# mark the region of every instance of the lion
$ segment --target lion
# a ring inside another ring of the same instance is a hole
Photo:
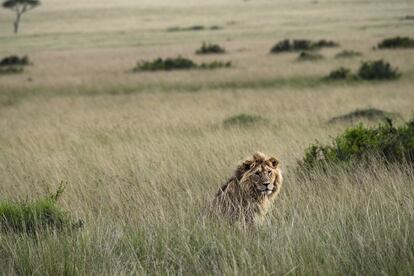
[[[280,192],[283,180],[279,162],[275,157],[268,157],[264,154],[260,152],[256,152],[251,159],[248,159],[238,166],[233,175],[219,190],[212,203],[212,208],[220,214],[223,214],[232,221],[239,220],[245,220],[246,222],[261,223],[269,210],[274,200]]]

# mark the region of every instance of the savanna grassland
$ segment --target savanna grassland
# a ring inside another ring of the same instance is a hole
[[[216,0],[203,2],[194,0],[116,1],[103,0],[79,1],[49,0],[23,16],[20,32],[17,36],[12,34],[13,13],[0,9],[0,58],[11,54],[28,55],[32,63],[20,74],[0,75],[0,201],[30,202],[56,191],[61,182],[66,187],[58,204],[73,217],[84,222],[83,228],[75,233],[55,233],[31,235],[0,232],[0,275],[132,275],[161,274],[210,275],[412,275],[414,270],[414,169],[410,164],[385,164],[380,161],[351,169],[314,170],[311,176],[297,172],[297,162],[302,159],[306,148],[317,140],[326,144],[356,121],[328,122],[332,118],[358,109],[373,108],[397,114],[396,125],[412,118],[414,109],[414,49],[373,50],[381,39],[396,36],[414,36],[414,21],[404,17],[414,15],[414,2],[401,0],[337,1],[326,0],[314,1]],[[241,161],[257,150],[279,157],[285,177],[284,187],[264,226],[233,225],[203,217],[203,209]],[[341,65],[356,71],[362,60],[384,59],[400,70],[401,78],[390,81],[327,81],[322,78]],[[232,67],[213,70],[191,70],[160,72],[131,72],[138,61],[180,56],[199,62],[219,60],[232,62]],[[269,54],[270,47],[283,38],[329,39],[339,43],[341,47],[318,50],[325,57],[316,61],[297,61],[297,53]],[[202,56],[194,54],[203,41],[218,43],[226,49],[225,54]],[[363,56],[338,60],[334,55],[343,50],[359,51]],[[256,118],[250,122],[225,123],[241,113]],[[196,25],[205,26],[204,30],[173,30]],[[381,121],[363,119],[363,123],[373,126]]]

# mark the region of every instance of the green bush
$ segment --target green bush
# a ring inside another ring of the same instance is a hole
[[[367,61],[362,63],[358,71],[358,77],[365,80],[384,80],[395,79],[400,77],[400,73],[399,73],[397,68],[393,68],[389,63],[382,60],[378,60],[376,61]]]
[[[414,20],[414,15],[408,15],[404,17],[403,16],[402,20]]]
[[[310,40],[302,39],[297,39],[290,41],[289,39],[285,39],[281,41],[280,41],[271,48],[270,52],[273,53],[277,53],[295,51],[304,51],[317,50],[326,47],[335,47],[339,46],[339,44],[333,41],[323,40],[316,41],[314,42]]]
[[[203,42],[201,47],[196,52],[196,54],[219,54],[227,52],[225,50],[225,49],[220,46],[216,44],[207,43]]]
[[[318,143],[311,146],[305,150],[305,155],[300,164],[305,167],[310,168],[332,164],[348,166],[357,163],[369,161],[372,156],[381,157],[388,162],[405,162],[414,163],[414,119],[407,123],[399,127],[394,127],[390,118],[386,124],[382,124],[375,128],[368,128],[361,125],[348,129],[341,135],[335,138],[332,145],[322,145]]]
[[[268,121],[262,117],[258,115],[254,115],[243,113],[242,113],[230,117],[226,119],[225,119],[223,123],[225,127],[240,126],[251,126],[260,123],[265,123]]]
[[[357,109],[354,111],[347,113],[346,114],[334,117],[330,120],[329,119],[329,123],[334,123],[338,122],[349,121],[351,122],[357,120],[363,119],[375,121],[378,120],[384,120],[384,121],[388,118],[394,119],[401,118],[400,114],[388,112],[374,108],[368,108],[366,109]]]
[[[138,63],[134,71],[155,71],[162,70],[167,71],[172,70],[176,70],[191,69],[196,67],[197,66],[192,60],[184,58],[183,58],[179,56],[176,58],[168,58],[164,59],[162,58],[158,58],[152,61],[145,61]]]
[[[25,66],[30,64],[29,60],[27,56],[24,56],[20,58],[21,57],[13,55],[3,58],[0,62],[0,67],[20,66]]]
[[[387,49],[406,48],[414,48],[414,39],[412,39],[408,37],[402,37],[398,36],[396,37],[385,39],[378,44],[377,47],[379,49]]]
[[[213,69],[224,68],[228,68],[232,66],[232,63],[230,61],[226,62],[217,61],[213,61],[209,63],[202,63],[197,67],[200,69]]]
[[[323,57],[322,55],[317,53],[309,52],[308,52],[305,51],[300,53],[297,59],[299,61],[314,61],[318,60],[323,59]]]
[[[136,67],[132,70],[135,72],[142,71],[167,71],[175,70],[198,69],[211,69],[224,68],[231,67],[231,62],[227,62],[215,61],[208,63],[204,63],[198,64],[187,58],[183,58],[179,56],[180,57],[174,58],[165,58],[167,59],[158,58],[152,61],[145,61],[138,63]]]
[[[326,78],[330,80],[341,80],[348,79],[351,77],[351,73],[350,69],[344,67],[340,67],[330,72],[328,76]]]
[[[270,51],[271,53],[275,53],[291,51],[292,49],[292,47],[290,41],[287,39],[286,39],[279,42],[272,47]]]
[[[344,50],[340,52],[335,55],[335,58],[350,58],[362,56],[363,55],[359,52],[351,50]]]
[[[313,49],[313,45],[311,41],[310,40],[300,39],[296,39],[298,40],[293,40],[292,45],[292,49],[293,51],[297,51],[312,50]]]
[[[3,232],[22,233],[33,234],[50,230],[64,231],[82,227],[82,221],[74,223],[68,214],[55,204],[63,191],[61,186],[56,193],[45,198],[31,203],[14,203],[6,202],[0,203],[0,230]]]
[[[333,41],[325,40],[323,39],[312,43],[312,47],[317,48],[327,48],[338,47],[339,45],[339,44]]]
[[[215,31],[216,30],[220,30],[223,28],[220,26],[215,25],[208,27],[207,27],[200,25],[192,25],[194,26],[184,27],[171,27],[167,29],[168,32],[172,32],[189,31],[196,31],[211,30]]]

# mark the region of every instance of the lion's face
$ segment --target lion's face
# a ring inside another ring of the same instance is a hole
[[[268,158],[259,153],[254,155],[252,160],[246,160],[239,168],[239,174],[241,183],[243,183],[244,188],[248,190],[253,190],[262,195],[269,195],[279,189],[278,185],[281,181],[282,176],[280,170],[278,166],[279,163],[277,159],[273,157]]]
[[[276,170],[273,168],[269,166],[265,165],[260,165],[255,168],[249,175],[250,182],[259,193],[264,194],[271,194],[272,192],[275,188],[275,182],[277,175]]]

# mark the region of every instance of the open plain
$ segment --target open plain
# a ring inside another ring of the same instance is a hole
[[[57,233],[36,237],[0,232],[0,275],[129,275],[164,274],[207,275],[212,274],[243,275],[412,275],[414,270],[414,171],[412,165],[372,163],[370,167],[358,166],[351,170],[314,171],[311,177],[297,172],[298,161],[303,158],[305,149],[314,142],[330,143],[334,137],[357,122],[351,121],[328,123],[330,119],[359,109],[374,108],[399,114],[396,124],[413,119],[414,103],[414,49],[377,50],[373,49],[382,39],[397,36],[414,36],[414,20],[406,19],[414,14],[414,2],[404,0],[294,0],[214,0],[205,2],[194,0],[117,0],[64,1],[50,0],[23,16],[19,35],[12,34],[13,12],[0,9],[0,58],[12,54],[27,55],[32,63],[20,74],[0,76],[0,201],[33,201],[55,191],[62,182],[66,188],[58,204],[85,225],[76,233]],[[285,179],[284,186],[264,225],[252,227],[206,219],[199,215],[240,162],[257,150],[280,158]],[[333,69],[344,65],[356,72],[362,61],[384,59],[400,70],[401,78],[390,81],[329,81],[322,79]],[[138,61],[179,56],[198,62],[219,60],[232,62],[232,67],[213,70],[192,70],[145,72],[131,72]],[[340,47],[320,49],[323,59],[315,61],[297,61],[297,53],[269,54],[271,47],[284,38],[337,41]],[[203,56],[194,54],[203,41],[218,43],[227,50],[224,54]],[[225,124],[240,113],[256,119],[249,123]],[[361,52],[359,57],[339,59],[334,56],[343,49]],[[204,26],[203,30],[179,30],[197,25]],[[366,125],[375,126],[381,121],[363,120]]]

